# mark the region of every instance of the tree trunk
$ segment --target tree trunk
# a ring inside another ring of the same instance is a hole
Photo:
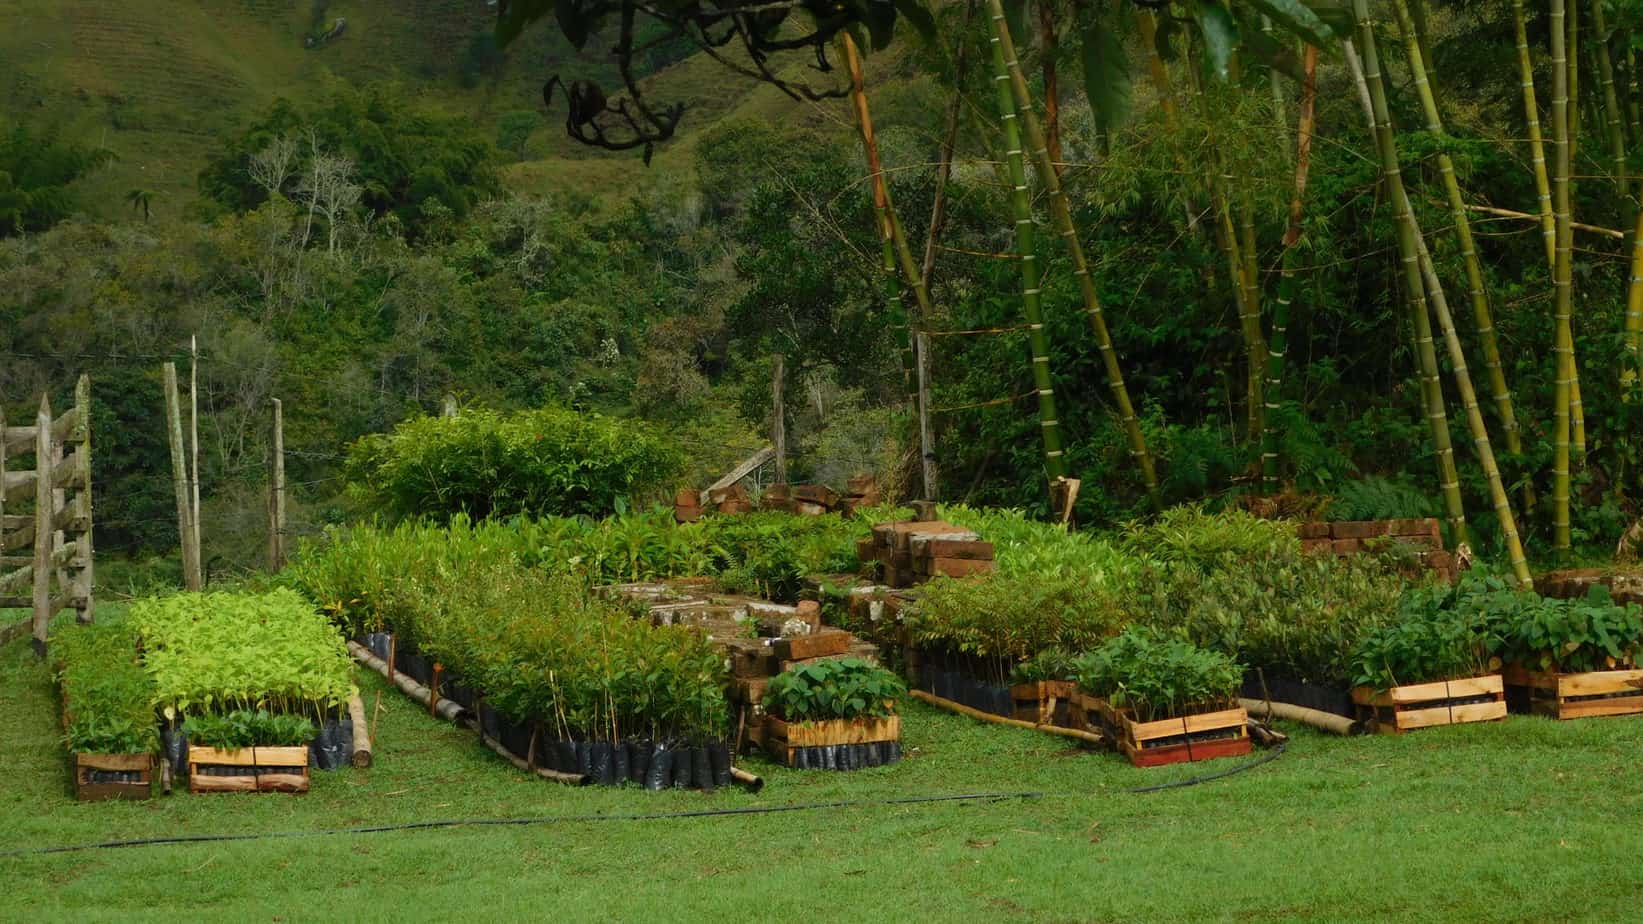
[[[933,311],[920,267],[916,264],[891,200],[879,153],[865,90],[860,58],[853,40],[847,32],[840,32],[839,37],[852,83],[851,94],[873,184],[874,205],[883,243],[882,263],[892,286],[892,311],[901,305],[900,285],[894,280],[898,261],[905,285],[913,292],[917,309],[916,318],[911,312],[907,314],[908,345],[906,366],[909,404],[914,410],[920,439],[921,471],[925,498],[933,500],[937,493],[933,432],[929,423],[927,339],[921,336],[921,327]]]
[[[1005,139],[1007,163],[1012,186],[1010,198],[1014,215],[1016,250],[1021,264],[1023,309],[1029,328],[1028,337],[1032,358],[1033,376],[1037,392],[1047,478],[1053,482],[1067,475],[1049,363],[1048,342],[1044,329],[1040,290],[1040,275],[1035,251],[1036,233],[1027,183],[1025,164],[1015,102],[1008,87],[1009,75],[1005,52],[998,34],[1001,30],[1008,36],[1000,7],[995,10],[996,27],[991,42],[998,105]]]
[[[1263,491],[1274,495],[1279,489],[1279,462],[1275,416],[1280,407],[1287,346],[1287,329],[1294,290],[1296,246],[1301,236],[1304,196],[1309,170],[1311,144],[1314,128],[1315,81],[1317,47],[1307,44],[1304,57],[1304,78],[1296,134],[1296,159],[1294,189],[1289,209],[1288,224],[1283,240],[1282,264],[1279,288],[1274,308],[1271,332],[1267,340],[1266,380],[1264,387],[1265,413],[1263,418],[1262,451]]]
[[[1049,195],[1052,214],[1070,255],[1075,277],[1100,350],[1110,392],[1128,438],[1131,456],[1139,463],[1149,497],[1155,509],[1162,507],[1153,459],[1149,451],[1120,369],[1116,353],[1072,217],[1070,206],[1048,152],[1047,143],[1031,107],[1030,93],[1018,62],[1005,18],[1002,0],[988,0],[995,52],[1004,59],[998,80],[1013,97],[1013,107],[1021,113],[1021,126],[1031,147],[1037,172]]]
[[[1508,451],[1520,456],[1523,450],[1513,403],[1505,374],[1488,298],[1465,203],[1456,178],[1452,158],[1446,153],[1439,153],[1438,163],[1466,273],[1470,300],[1485,361],[1491,395],[1504,429]],[[1417,36],[1416,24],[1410,15],[1407,0],[1395,0],[1394,6],[1405,41],[1410,68],[1425,117],[1426,131],[1441,138],[1445,131]]]
[[[1380,154],[1382,171],[1396,214],[1398,245],[1415,333],[1416,354],[1419,362],[1427,421],[1430,429],[1438,462],[1441,492],[1457,548],[1468,541],[1464,510],[1448,425],[1418,254],[1417,233],[1405,194],[1376,50],[1372,24],[1368,15],[1367,0],[1352,0],[1362,54],[1362,72],[1371,104],[1376,142]]]
[[[1534,176],[1538,199],[1538,211],[1548,268],[1555,265],[1555,222],[1544,146],[1533,79],[1533,65],[1527,41],[1526,24],[1523,0],[1513,0],[1519,70]]]

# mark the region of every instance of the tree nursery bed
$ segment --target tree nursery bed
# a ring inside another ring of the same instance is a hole
[[[374,919],[413,906],[420,917],[472,914],[474,894],[487,895],[487,914],[703,918],[765,907],[772,890],[828,888],[831,901],[810,912],[816,920],[860,920],[865,907],[884,920],[1338,920],[1347,906],[1357,921],[1448,921],[1500,914],[1517,919],[1627,919],[1643,886],[1643,833],[1612,820],[1643,811],[1642,721],[1579,723],[1515,716],[1499,723],[1436,728],[1420,735],[1339,738],[1285,723],[1291,745],[1276,761],[1203,785],[1142,794],[1126,792],[1243,765],[1239,759],[1140,770],[1038,733],[980,723],[911,701],[902,705],[904,759],[894,767],[842,774],[790,770],[754,757],[749,765],[770,783],[760,794],[736,788],[639,794],[630,787],[545,787],[368,672],[360,678],[377,754],[373,766],[347,774],[315,774],[303,799],[158,799],[142,803],[76,804],[64,773],[52,679],[24,641],[0,648],[0,761],[13,771],[0,795],[0,851],[152,837],[303,832],[448,819],[562,818],[556,825],[494,825],[187,844],[4,857],[0,875],[11,908],[50,918],[84,915],[158,921],[196,913],[204,900],[222,917],[288,917],[297,908],[349,906]],[[851,804],[811,811],[648,821],[593,820],[600,816],[826,803]],[[1394,853],[1410,865],[1443,865],[1453,876],[1405,878],[1391,891],[1370,859]],[[1044,798],[888,805],[883,800],[933,795],[1044,792]],[[1327,869],[1271,862],[1275,842],[1289,855],[1333,858]]]

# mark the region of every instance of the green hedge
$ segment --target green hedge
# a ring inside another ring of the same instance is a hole
[[[403,422],[390,433],[365,436],[351,447],[346,470],[351,487],[359,497],[390,518],[428,517],[442,521],[460,513],[476,518],[519,515],[602,515],[621,511],[647,493],[662,489],[683,463],[679,451],[642,424],[556,408],[506,413],[474,409],[453,417],[422,417]]]

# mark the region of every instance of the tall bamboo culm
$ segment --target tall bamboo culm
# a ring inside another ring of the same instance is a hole
[[[1635,400],[1633,394],[1637,389],[1643,373],[1643,209],[1639,209],[1633,235],[1633,248],[1625,320],[1624,348],[1628,362],[1623,365],[1622,373],[1623,399],[1629,401]]]
[[[1617,190],[1623,199],[1631,199],[1632,195],[1627,176],[1626,159],[1626,127],[1616,87],[1615,69],[1609,46],[1609,36],[1603,1],[1592,4],[1594,36],[1597,63],[1611,157],[1614,165],[1614,178]]]
[[[1555,329],[1554,354],[1556,367],[1554,393],[1553,530],[1555,552],[1565,553],[1571,546],[1570,509],[1571,389],[1573,371],[1572,324],[1572,234],[1570,207],[1570,143],[1568,113],[1568,80],[1564,0],[1550,0],[1550,39],[1552,62],[1551,116],[1555,153],[1553,179],[1556,246],[1553,274],[1555,301]]]
[[[1566,37],[1564,74],[1567,82],[1565,113],[1565,134],[1567,141],[1569,168],[1564,175],[1569,186],[1568,209],[1571,232],[1570,247],[1571,255],[1570,300],[1569,321],[1571,328],[1568,345],[1569,408],[1571,457],[1570,464],[1575,467],[1583,465],[1586,448],[1585,422],[1578,361],[1572,334],[1573,299],[1572,276],[1572,239],[1575,166],[1577,162],[1580,138],[1579,51],[1579,0],[1566,0],[1565,21]]]
[[[1266,405],[1263,423],[1262,465],[1264,489],[1269,495],[1279,490],[1279,460],[1275,416],[1280,407],[1287,348],[1287,328],[1295,291],[1295,262],[1302,230],[1302,217],[1314,124],[1315,82],[1317,47],[1307,44],[1304,56],[1304,75],[1296,135],[1296,161],[1294,187],[1283,245],[1280,280],[1267,347],[1266,378],[1263,394]]]
[[[1132,458],[1138,463],[1149,498],[1155,509],[1163,507],[1153,458],[1149,450],[1120,368],[1117,355],[1072,217],[1070,206],[1047,148],[1045,136],[1033,110],[1031,96],[1010,35],[1001,0],[988,0],[988,11],[992,21],[991,35],[995,53],[1001,56],[999,80],[1001,91],[1012,99],[1014,110],[1020,113],[1020,126],[1009,125],[1024,130],[1038,174],[1048,193],[1052,215],[1070,256],[1086,313],[1089,317],[1101,356],[1109,390],[1127,437]]]
[[[1522,443],[1511,395],[1505,375],[1492,315],[1465,203],[1455,175],[1453,161],[1447,153],[1439,153],[1438,163],[1466,273],[1470,303],[1475,317],[1478,338],[1483,351],[1491,396],[1504,430],[1507,449],[1516,456],[1522,453]],[[1408,63],[1422,107],[1428,132],[1441,138],[1445,132],[1413,19],[1410,14],[1407,0],[1394,0],[1394,6],[1405,41]]]
[[[1032,371],[1037,394],[1047,477],[1052,482],[1067,475],[1052,380],[1049,367],[1048,340],[1044,330],[1039,270],[1036,254],[1036,231],[1028,189],[1022,139],[1015,102],[1009,86],[1010,74],[1006,62],[1006,53],[996,30],[990,40],[998,105],[1005,143],[1007,165],[1011,188],[1010,198],[1014,217],[1016,250],[1021,267],[1023,311],[1029,327],[1028,337],[1032,358]]]
[[[1526,20],[1523,0],[1513,0],[1513,6],[1520,81],[1525,110],[1533,172],[1536,186],[1539,217],[1548,269],[1555,265],[1555,222],[1548,171],[1533,77],[1533,64],[1527,40]]]
[[[1438,463],[1441,490],[1454,542],[1458,547],[1469,540],[1449,430],[1419,259],[1413,215],[1409,212],[1376,50],[1373,25],[1369,18],[1367,0],[1353,0],[1366,89],[1371,103],[1375,138],[1381,161],[1382,173],[1396,211],[1398,247],[1410,304],[1426,414]]]

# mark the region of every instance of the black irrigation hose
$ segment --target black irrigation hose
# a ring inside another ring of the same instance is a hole
[[[122,840],[0,851],[0,857],[65,853],[101,849],[359,834],[475,826],[508,826],[615,821],[653,821],[723,816],[744,816],[862,806],[885,806],[953,802],[1041,799],[1054,794],[1045,792],[1009,792],[918,796],[868,800],[848,800],[642,814],[638,813],[547,816],[518,818],[454,819],[301,831],[206,835],[184,835]],[[1268,755],[1219,772],[1166,783],[1120,790],[1125,793],[1142,794],[1196,785],[1232,776],[1271,762],[1284,752],[1286,745],[1279,743]]]

